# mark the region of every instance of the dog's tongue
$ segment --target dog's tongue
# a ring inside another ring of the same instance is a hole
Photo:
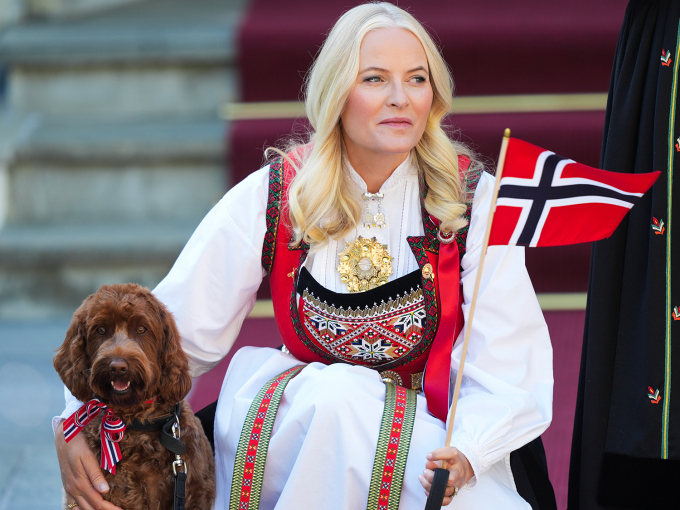
[[[117,380],[113,382],[113,384],[114,388],[119,391],[124,391],[130,385],[128,384],[130,383],[119,380]]]

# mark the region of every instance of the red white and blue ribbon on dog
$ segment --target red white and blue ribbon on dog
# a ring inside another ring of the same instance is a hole
[[[115,464],[121,460],[121,451],[118,443],[122,440],[126,426],[122,419],[115,416],[113,411],[108,408],[103,402],[96,398],[89,401],[81,407],[67,419],[65,420],[63,428],[65,439],[67,443],[72,439],[91,421],[103,410],[107,410],[102,420],[101,431],[101,468],[106,470],[115,475]]]

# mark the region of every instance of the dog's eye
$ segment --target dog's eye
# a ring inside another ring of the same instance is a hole
[[[97,332],[99,335],[103,335],[106,334],[106,329],[103,327],[99,327],[98,329],[97,327]]]
[[[138,326],[136,330],[137,334],[143,334],[148,330],[143,326]]]

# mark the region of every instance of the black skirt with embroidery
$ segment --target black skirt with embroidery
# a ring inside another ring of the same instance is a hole
[[[601,168],[624,173],[641,173],[662,170],[662,176],[625,219],[612,237],[594,244],[592,255],[589,293],[570,470],[569,508],[584,510],[623,508],[673,508],[680,504],[680,346],[680,234],[674,238],[672,229],[680,220],[680,126],[678,122],[680,30],[680,1],[638,1],[629,2],[619,39],[610,86],[601,161]]]

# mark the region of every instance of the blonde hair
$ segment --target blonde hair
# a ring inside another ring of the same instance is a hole
[[[342,129],[339,119],[358,76],[360,46],[366,34],[372,30],[396,27],[406,29],[415,35],[423,46],[428,62],[433,93],[433,101],[422,137],[412,151],[413,160],[418,169],[420,177],[424,177],[429,188],[424,204],[427,211],[441,221],[440,230],[444,232],[455,232],[467,223],[462,217],[466,207],[466,197],[460,181],[458,166],[458,154],[471,155],[470,151],[462,145],[452,141],[442,129],[441,122],[450,109],[453,92],[453,81],[448,68],[433,40],[418,21],[407,12],[389,3],[383,2],[360,5],[344,13],[332,28],[307,76],[306,89],[306,113],[313,129],[306,144],[287,148],[296,154],[295,161],[287,159],[298,170],[289,188],[289,215],[294,234],[293,245],[303,240],[317,247],[326,243],[330,238],[341,239],[355,229],[359,221],[362,207],[350,190],[351,184],[343,175],[343,142]]]

